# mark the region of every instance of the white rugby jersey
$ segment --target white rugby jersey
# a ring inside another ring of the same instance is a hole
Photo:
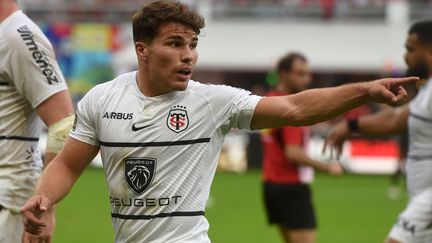
[[[208,223],[204,216],[204,210],[218,161],[224,137],[232,128],[250,129],[250,123],[256,105],[261,97],[252,95],[246,91],[228,86],[203,84],[190,80],[186,91],[178,91],[155,97],[145,97],[137,87],[135,71],[120,76],[114,80],[94,87],[78,104],[76,125],[71,133],[72,137],[86,143],[100,146],[103,165],[109,190],[112,219],[115,230],[116,242],[210,242],[207,235]]]
[[[425,188],[432,187],[432,77],[426,83],[419,91],[417,95],[410,104],[410,113],[408,121],[409,135],[409,146],[406,169],[407,171],[407,185],[410,196],[413,196],[424,190]]]
[[[41,171],[42,165],[41,155],[38,149],[38,140],[43,124],[34,111],[37,106],[52,95],[67,88],[66,84],[56,61],[51,44],[36,24],[20,11],[17,11],[0,23],[0,205],[17,213],[24,203],[33,192],[36,181]]]

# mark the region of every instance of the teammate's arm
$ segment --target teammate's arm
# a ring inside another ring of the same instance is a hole
[[[36,188],[35,195],[30,198],[23,207],[21,211],[24,216],[24,222],[26,231],[32,234],[39,234],[47,224],[44,221],[40,219],[47,210],[66,196],[77,179],[86,167],[98,153],[99,147],[82,142],[70,137],[67,140],[65,145],[60,152],[46,168],[39,180]]]
[[[256,106],[251,125],[252,129],[256,129],[280,127],[288,125],[297,126],[314,124],[331,118],[341,114],[351,109],[371,101],[393,105],[397,105],[406,101],[407,94],[402,85],[406,83],[417,81],[419,79],[412,76],[408,78],[397,78],[383,79],[370,82],[352,84],[344,85],[337,87],[307,90],[293,95],[262,98]]]
[[[64,137],[63,140],[65,140],[71,128],[73,123],[71,118],[67,118],[74,114],[74,110],[70,95],[68,90],[63,90],[53,95],[44,101],[38,106],[35,109],[39,116],[47,126],[49,128],[55,124],[59,124],[63,119],[68,119],[66,126],[70,128],[62,131]],[[58,151],[48,149],[44,157],[44,165],[46,166],[54,157]],[[62,148],[62,144],[58,144],[58,148]],[[58,143],[62,143],[62,141],[55,141]],[[48,134],[52,136],[56,134]],[[52,145],[49,146],[52,147]]]
[[[365,135],[383,136],[403,133],[407,128],[407,122],[409,114],[409,105],[408,104],[397,108],[389,108],[373,114],[362,116],[356,120],[357,123],[353,132],[350,128],[347,120],[341,121],[331,128],[327,136],[323,150],[327,149],[327,146],[335,149],[337,156],[341,154],[344,142],[354,133],[359,133]]]
[[[63,90],[51,96],[45,100],[35,108],[36,112],[41,118],[48,128],[48,142],[46,152],[44,156],[44,166],[46,167],[62,147],[67,136],[73,124],[73,115],[74,111],[70,95],[68,90]],[[37,237],[24,233],[23,238],[23,243],[32,242],[50,242],[55,226],[54,206],[44,214],[42,218],[46,225],[40,235]]]
[[[407,122],[409,114],[409,105],[407,104],[401,107],[385,109],[379,112],[369,115],[363,116],[358,119],[358,130],[355,132],[366,135],[386,135],[399,134],[403,132],[407,129]],[[348,126],[347,120],[343,123]]]

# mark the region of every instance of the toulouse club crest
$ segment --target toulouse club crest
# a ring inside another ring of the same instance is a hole
[[[124,159],[124,163],[125,177],[129,188],[133,190],[137,194],[142,194],[150,185],[154,177],[155,172],[156,168],[156,159],[144,157],[145,158],[128,158]]]
[[[167,125],[169,129],[177,133],[184,131],[189,125],[189,121],[186,109],[186,107],[177,105],[170,109],[169,113],[167,117]]]

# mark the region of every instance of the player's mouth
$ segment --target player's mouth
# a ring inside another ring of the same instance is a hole
[[[190,79],[192,73],[192,69],[190,68],[183,68],[181,69],[176,72],[178,77],[179,77],[180,80],[182,80],[186,81]]]

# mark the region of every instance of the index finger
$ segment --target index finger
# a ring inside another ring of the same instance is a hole
[[[419,77],[411,76],[410,77],[394,78],[391,79],[394,80],[390,83],[397,85],[401,85],[405,84],[419,81],[420,79]]]
[[[20,212],[22,213],[26,213],[24,212],[30,211],[38,207],[40,203],[40,201],[33,197],[29,199],[21,209]]]
[[[21,213],[23,213],[27,211],[34,211],[40,213],[47,211],[51,206],[51,202],[47,199],[43,197],[39,196],[34,196],[30,198],[21,209]]]

